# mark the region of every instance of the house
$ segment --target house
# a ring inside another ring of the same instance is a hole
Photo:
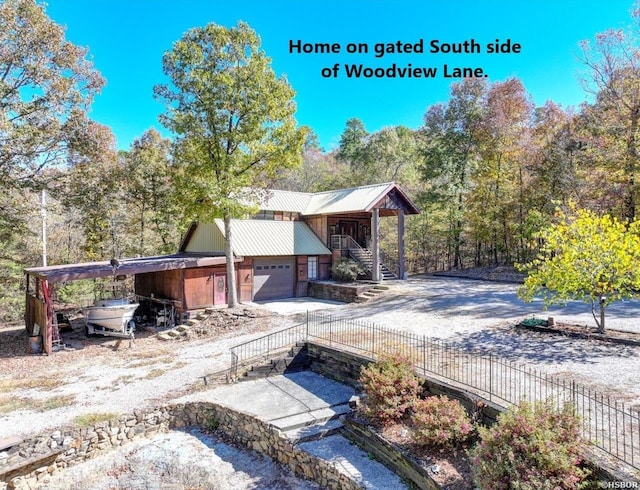
[[[232,246],[235,258],[238,295],[240,302],[307,296],[309,281],[329,279],[332,263],[344,256],[361,262],[372,280],[379,281],[391,277],[404,278],[404,216],[420,213],[407,195],[393,182],[315,193],[269,190],[260,197],[256,214],[248,219],[231,220]],[[116,270],[107,262],[29,268],[25,270],[27,282],[26,325],[31,335],[35,323],[42,326],[53,315],[50,294],[51,286],[56,282],[118,275],[135,277],[135,294],[147,298],[160,298],[171,303],[180,312],[226,304],[226,274],[224,225],[220,219],[210,223],[194,223],[188,231],[176,255],[120,260]],[[397,215],[397,263],[394,267],[382,263],[379,247],[379,219]]]

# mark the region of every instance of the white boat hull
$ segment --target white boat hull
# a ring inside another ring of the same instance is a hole
[[[85,320],[87,324],[97,325],[111,331],[122,332],[126,332],[129,324],[133,317],[135,311],[138,307],[140,303],[129,303],[127,298],[120,299],[98,300],[92,306],[84,309]]]

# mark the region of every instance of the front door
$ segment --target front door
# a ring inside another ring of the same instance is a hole
[[[340,230],[340,234],[343,235],[350,236],[354,241],[358,241],[358,221],[352,221],[342,220],[338,224]]]
[[[214,305],[221,305],[227,303],[226,288],[226,274],[214,274]]]

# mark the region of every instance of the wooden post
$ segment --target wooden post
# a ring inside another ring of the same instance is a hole
[[[372,217],[372,281],[380,281],[380,268],[379,245],[379,209],[375,208],[374,207]]]
[[[405,222],[404,210],[400,209],[398,212],[398,226],[397,230],[398,238],[398,268],[397,272],[398,276],[398,279],[406,279],[405,260],[405,248],[404,244]]]

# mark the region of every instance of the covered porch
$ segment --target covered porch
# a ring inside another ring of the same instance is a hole
[[[419,214],[417,207],[396,184],[391,183],[382,188],[380,193],[367,202],[362,202],[362,208],[310,218],[310,223],[315,221],[316,229],[320,229],[333,255],[334,260],[338,260],[342,257],[348,257],[362,264],[375,282],[385,279],[406,279],[405,248],[405,216]],[[396,235],[397,257],[384,255],[380,247],[380,221],[386,217],[397,217]]]

